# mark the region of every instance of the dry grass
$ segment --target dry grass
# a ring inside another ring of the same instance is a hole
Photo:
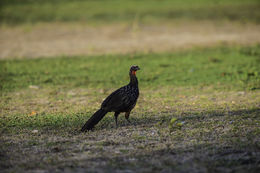
[[[143,53],[170,51],[194,47],[195,46],[212,46],[220,44],[235,45],[248,45],[260,43],[260,26],[256,24],[227,23],[223,22],[201,22],[177,22],[160,26],[150,25],[143,26],[136,23],[132,25],[121,24],[106,26],[89,26],[78,24],[65,24],[61,23],[55,24],[48,24],[28,25],[18,26],[13,28],[9,27],[1,27],[0,30],[0,59],[11,58],[34,57],[43,57],[65,55],[80,55],[113,54],[120,54],[140,52]]]

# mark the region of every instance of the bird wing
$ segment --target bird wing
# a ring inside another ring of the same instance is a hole
[[[109,111],[114,111],[123,110],[127,107],[128,103],[128,99],[129,101],[127,94],[125,92],[126,86],[124,87],[122,87],[110,94],[103,102],[101,106],[103,108]]]

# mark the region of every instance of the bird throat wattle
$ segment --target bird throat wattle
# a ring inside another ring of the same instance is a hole
[[[136,75],[136,71],[132,71],[132,73],[131,71],[132,75]]]

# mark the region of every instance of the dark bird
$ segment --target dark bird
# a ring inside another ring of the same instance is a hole
[[[131,111],[135,106],[139,95],[138,82],[136,75],[136,71],[141,69],[139,67],[134,65],[130,69],[129,73],[130,77],[130,81],[129,84],[122,87],[118,89],[109,95],[103,102],[100,109],[94,113],[91,117],[84,125],[81,130],[81,131],[85,131],[92,130],[97,123],[109,112],[116,112],[114,113],[116,125],[117,127],[117,119],[119,114],[123,112],[125,112],[125,117],[128,122],[130,122],[129,120],[129,116]]]

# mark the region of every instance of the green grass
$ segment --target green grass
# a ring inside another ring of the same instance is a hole
[[[25,172],[39,170],[52,170],[74,172],[86,170],[95,172],[98,168],[110,172],[129,170],[136,172],[160,172],[165,170],[172,172],[222,172],[239,171],[256,172],[258,168],[260,155],[259,150],[260,132],[259,128],[260,118],[259,113],[260,93],[259,89],[260,49],[259,45],[244,47],[232,47],[196,48],[180,52],[171,53],[95,56],[69,57],[28,59],[16,60],[1,60],[0,132],[0,168],[6,172]],[[140,96],[137,104],[130,116],[131,124],[128,124],[123,115],[119,115],[119,127],[115,128],[114,118],[112,112],[105,116],[92,132],[80,133],[79,129],[83,124],[99,107],[103,99],[115,89],[128,82],[128,69],[133,64],[137,64],[142,68],[138,73]],[[31,84],[38,87],[29,87]]]
[[[117,22],[129,22],[156,23],[164,21],[179,20],[213,20],[249,22],[259,23],[260,19],[259,11],[260,5],[258,0],[242,1],[244,0],[204,0],[196,1],[188,0],[184,1],[178,0],[173,1],[169,0],[157,1],[159,0],[144,0],[140,1],[124,0],[125,1],[117,0],[79,1],[81,0],[74,1],[62,0],[50,1],[43,0],[33,1],[29,0],[25,1],[13,0],[3,0],[1,6],[0,20],[2,24],[11,24],[13,25],[26,23],[49,22],[60,21],[64,22],[77,21],[85,22],[89,24],[105,24]]]
[[[154,113],[160,113],[161,109],[165,106],[175,110],[177,109],[190,107],[192,103],[196,105],[200,102],[203,111],[209,111],[217,109],[215,103],[208,100],[208,93],[213,93],[218,92],[225,97],[222,92],[231,93],[235,91],[252,91],[260,89],[260,47],[257,45],[249,47],[222,47],[202,49],[204,48],[197,48],[192,50],[173,53],[149,54],[117,55],[78,57],[64,57],[45,59],[47,58],[15,60],[0,60],[1,74],[0,73],[1,100],[0,104],[3,109],[1,114],[1,127],[6,130],[10,127],[23,128],[39,128],[50,127],[54,128],[71,127],[78,127],[86,115],[90,116],[97,108],[102,99],[108,95],[112,90],[128,83],[128,70],[131,65],[136,64],[142,68],[138,73],[140,90],[145,94],[145,99],[150,99],[156,101],[152,103],[148,102],[141,107],[139,111]],[[81,105],[73,107],[72,102],[77,104],[77,100],[71,101],[80,96],[84,97],[85,102],[88,106]],[[200,95],[195,102],[186,100],[190,97],[195,97],[199,93]],[[38,116],[30,116],[32,111],[36,111]],[[192,114],[200,114],[200,110],[196,110]],[[182,97],[188,104],[179,100]],[[150,106],[157,103],[160,104],[155,107]],[[253,103],[257,98],[252,96]],[[30,87],[35,85],[36,89]],[[255,106],[254,102],[251,108]],[[175,103],[175,106],[170,104]]]
[[[137,64],[142,68],[138,75],[141,87],[150,87],[155,88],[165,86],[210,86],[214,85],[216,88],[227,89],[231,88],[236,90],[255,89],[259,89],[260,61],[259,56],[260,50],[259,46],[242,48],[227,48],[223,47],[210,49],[196,49],[186,52],[154,54],[114,55],[91,57],[65,57],[46,59],[6,60],[0,61],[1,68],[0,85],[2,92],[26,88],[30,85],[38,85],[39,87],[54,86],[62,86],[70,88],[77,87],[93,87],[105,89],[122,85],[128,83],[128,70],[131,65]]]

